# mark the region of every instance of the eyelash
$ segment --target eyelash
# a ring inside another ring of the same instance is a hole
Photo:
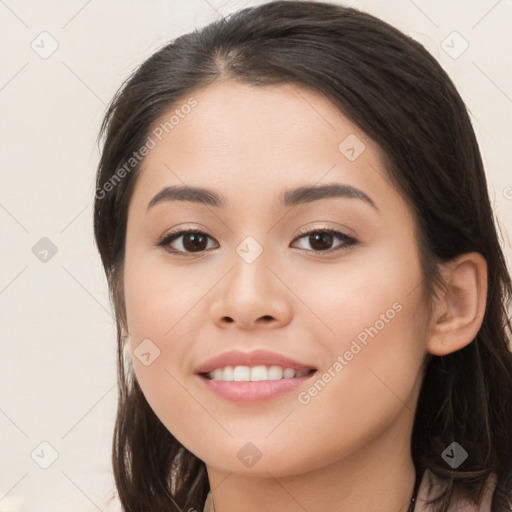
[[[298,235],[294,240],[298,240],[308,235],[319,233],[328,233],[344,241],[337,247],[322,251],[317,251],[305,249],[300,249],[318,254],[325,255],[341,252],[348,250],[348,248],[357,244],[358,240],[339,231],[329,228],[321,228],[317,229],[300,231]],[[200,254],[206,251],[189,252],[173,249],[169,247],[169,244],[181,236],[189,234],[203,234],[210,238],[213,238],[203,231],[195,229],[190,229],[188,230],[180,230],[175,232],[171,232],[166,235],[156,243],[156,246],[164,248],[167,251],[173,254],[178,254],[187,256],[192,256]]]

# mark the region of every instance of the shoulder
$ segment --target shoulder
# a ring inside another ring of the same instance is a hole
[[[426,505],[426,501],[435,497],[444,489],[446,482],[433,474],[427,469],[423,475],[418,492],[415,510],[415,512],[429,512]],[[450,512],[491,512],[491,508],[492,498],[496,484],[496,478],[494,474],[487,480],[486,489],[484,493],[480,507],[476,507],[475,505],[464,499],[459,500],[456,505],[450,507]],[[211,490],[207,496],[204,507],[202,512],[215,512]]]
[[[428,470],[426,470],[423,476],[419,487],[415,512],[430,512],[430,508],[426,506],[426,501],[434,498],[442,492],[446,485],[446,481],[438,477]],[[496,483],[496,476],[494,473],[487,479],[486,487],[479,507],[465,498],[458,499],[456,504],[452,504],[449,508],[449,512],[491,512],[491,507],[492,499]]]

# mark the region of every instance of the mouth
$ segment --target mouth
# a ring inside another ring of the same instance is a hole
[[[218,368],[210,372],[197,374],[200,381],[206,390],[218,398],[239,404],[248,404],[259,403],[280,397],[286,397],[290,400],[293,396],[292,391],[296,390],[303,385],[317,373],[317,369],[299,370],[274,366],[267,367],[262,365],[252,367],[240,366]]]
[[[272,399],[282,395],[290,395],[292,391],[300,386],[317,372],[317,368],[309,364],[296,361],[281,354],[261,349],[250,352],[235,350],[222,353],[210,359],[195,369],[195,373],[206,390],[215,396],[233,402],[248,404]]]
[[[294,379],[309,376],[316,372],[315,368],[297,370],[297,369],[275,365],[264,365],[250,366],[240,365],[238,366],[229,366],[217,368],[211,371],[199,373],[203,378],[214,381],[233,382],[249,382],[272,381],[277,381],[285,379]]]

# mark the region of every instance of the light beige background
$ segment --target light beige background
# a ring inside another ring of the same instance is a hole
[[[0,511],[56,512],[105,510],[105,498],[111,489],[110,448],[116,403],[115,332],[103,270],[93,242],[92,221],[95,169],[99,154],[95,140],[107,102],[134,67],[167,41],[239,8],[264,2],[205,0],[90,0],[30,1],[0,0],[0,44],[2,59],[0,74],[0,131],[2,139],[0,205],[2,256],[0,268],[1,351],[0,362]],[[420,41],[437,58],[455,82],[470,111],[486,165],[492,204],[503,229],[507,256],[511,261],[512,205],[512,70],[510,54],[512,47],[512,2],[508,0],[398,0],[394,1],[358,0],[344,3],[375,14]],[[32,249],[45,236],[58,250],[53,256]],[[54,449],[59,455],[46,470],[40,466],[51,463]],[[457,58],[452,58],[463,49],[464,41],[470,46]],[[48,56],[52,43],[59,47]]]

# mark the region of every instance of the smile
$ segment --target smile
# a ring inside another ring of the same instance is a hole
[[[297,370],[274,365],[272,366],[259,365],[254,367],[244,366],[227,366],[223,368],[218,368],[206,374],[209,379],[218,381],[235,382],[241,382],[272,381],[284,379],[290,379],[302,377],[314,371],[313,369],[309,370]]]

